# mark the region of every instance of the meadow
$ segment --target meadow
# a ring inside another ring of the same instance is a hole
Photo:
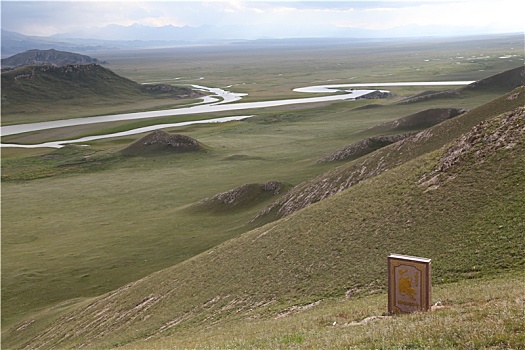
[[[2,328],[7,329],[17,323],[39,314],[51,318],[63,309],[189,259],[255,227],[250,220],[271,201],[267,199],[251,207],[225,213],[194,210],[198,201],[249,183],[263,183],[275,180],[291,185],[295,185],[333,168],[334,164],[318,164],[317,160],[324,155],[361,139],[363,130],[428,108],[449,107],[472,109],[499,96],[499,91],[469,94],[414,104],[394,104],[401,99],[430,89],[426,88],[405,87],[391,89],[395,96],[388,100],[337,103],[306,106],[295,106],[241,112],[258,116],[245,121],[216,125],[189,126],[168,131],[192,136],[206,146],[207,152],[145,157],[122,157],[118,151],[143,135],[92,142],[89,147],[68,147],[57,150],[2,149]],[[300,97],[305,95],[292,92],[292,88],[320,83],[461,80],[477,80],[523,64],[523,57],[500,59],[519,50],[520,36],[472,39],[466,41],[446,40],[369,43],[331,42],[310,44],[301,42],[276,47],[275,43],[241,44],[224,47],[204,47],[105,53],[97,58],[109,61],[112,71],[138,82],[196,83],[208,86],[230,87],[232,91],[249,93],[245,101]],[[9,142],[41,142],[56,138],[71,138],[146,125],[156,121],[122,122],[69,128],[8,137]],[[292,344],[304,342],[304,334],[294,333],[292,328],[289,338],[278,340]],[[122,110],[154,107],[149,100],[145,105],[122,106]],[[93,114],[118,110],[113,107],[86,111]],[[371,103],[383,104],[383,108],[355,109]],[[61,107],[56,113],[71,117],[71,111]],[[162,118],[162,122],[177,122],[184,117]]]

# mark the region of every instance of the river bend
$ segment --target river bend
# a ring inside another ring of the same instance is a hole
[[[453,81],[451,82],[407,82],[385,83],[369,83],[325,85],[312,86],[294,89],[297,92],[322,93],[339,93],[326,96],[254,102],[247,102],[231,103],[242,99],[246,94],[230,92],[219,88],[210,88],[198,85],[193,85],[194,88],[212,93],[212,95],[207,97],[199,104],[175,109],[141,112],[89,117],[5,126],[0,128],[0,135],[5,136],[50,129],[98,123],[153,118],[170,116],[187,115],[265,108],[297,104],[348,100],[352,100],[375,91],[370,89],[353,89],[357,87],[362,88],[405,86],[437,86],[468,85],[473,81]],[[0,147],[21,147],[26,148],[49,147],[60,148],[66,144],[87,142],[100,139],[131,135],[164,128],[196,124],[225,122],[245,119],[253,116],[236,116],[184,122],[169,124],[161,124],[115,133],[86,137],[73,140],[56,141],[30,145],[16,144],[6,144],[0,143]]]

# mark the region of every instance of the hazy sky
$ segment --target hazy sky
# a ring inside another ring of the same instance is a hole
[[[212,1],[33,1],[7,1],[1,0],[2,19],[1,24],[3,29],[30,35],[44,36],[105,26],[111,24],[127,25],[140,24],[150,26],[194,26],[209,25],[222,26],[231,25],[248,26],[259,30],[258,35],[271,35],[276,32],[287,33],[311,33],[318,29],[329,27],[381,30],[391,30],[397,28],[419,26],[416,35],[457,34],[523,32],[525,7],[522,0],[439,0],[418,1],[414,0],[396,1],[392,0],[376,1]]]

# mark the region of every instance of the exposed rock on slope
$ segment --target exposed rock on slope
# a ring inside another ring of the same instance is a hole
[[[425,187],[429,190],[437,189],[441,184],[455,177],[457,173],[458,166],[465,163],[472,164],[484,162],[485,159],[502,149],[511,149],[525,141],[525,107],[520,107],[508,113],[488,121],[484,121],[450,145],[434,169],[429,173],[424,175],[419,181],[420,186]]]
[[[172,153],[191,152],[202,151],[203,148],[197,140],[188,136],[179,134],[171,134],[161,130],[158,130],[136,141],[122,150],[121,153],[125,155],[146,156],[152,156],[160,154]]]
[[[224,210],[233,208],[251,206],[249,205],[254,205],[263,200],[281,193],[285,186],[281,182],[275,181],[271,181],[264,184],[247,184],[226,192],[218,194],[210,198],[203,199],[199,203],[199,205],[207,208],[218,210],[224,209]]]
[[[356,159],[383,147],[411,136],[413,134],[405,134],[386,136],[380,136],[370,137],[354,143],[342,149],[330,154],[323,156],[318,162],[330,162],[348,160]]]

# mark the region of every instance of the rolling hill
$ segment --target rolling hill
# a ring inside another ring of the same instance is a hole
[[[122,154],[130,156],[153,156],[165,154],[171,154],[183,152],[194,152],[203,151],[204,147],[195,139],[185,135],[177,134],[170,134],[161,130],[157,130],[138,140],[121,150]]]
[[[525,194],[517,190],[525,180],[524,156],[525,152],[525,87],[520,87],[493,101],[338,167],[293,189],[267,211],[279,219],[244,234],[172,267],[157,272],[102,296],[83,300],[74,305],[64,305],[11,327],[3,333],[3,345],[12,348],[34,349],[57,348],[105,348],[121,346],[139,341],[142,348],[177,348],[177,334],[219,329],[232,322],[247,324],[255,320],[276,318],[298,310],[315,307],[323,300],[346,297],[354,301],[366,295],[383,293],[386,287],[385,258],[392,252],[433,258],[433,280],[440,284],[522,270],[525,266],[521,253],[525,248],[523,239]]]
[[[4,124],[8,123],[15,124],[25,122],[19,118],[27,118],[34,114],[40,120],[50,120],[56,118],[56,112],[50,116],[47,110],[50,105],[62,105],[64,111],[71,110],[73,115],[80,114],[74,106],[87,106],[91,108],[99,106],[116,106],[133,101],[147,101],[156,100],[158,104],[168,102],[159,102],[158,99],[171,100],[194,98],[201,97],[202,93],[183,86],[173,86],[164,84],[154,85],[143,85],[121,76],[100,65],[92,63],[58,66],[41,65],[21,67],[1,73],[2,93],[2,115]]]
[[[51,103],[59,101],[92,98],[115,98],[124,97],[128,98],[148,94],[153,94],[164,91],[152,89],[150,85],[144,86],[126,78],[120,76],[108,69],[96,64],[78,64],[59,67],[51,66],[29,66],[2,73],[2,110],[6,109],[8,114],[10,109],[32,102]],[[193,96],[201,96],[200,93],[184,87],[174,87],[165,92],[172,96],[188,95]]]
[[[108,62],[98,60],[89,56],[65,51],[61,51],[53,49],[47,50],[42,50],[34,49],[23,52],[1,60],[2,69],[9,68],[14,68],[24,66],[44,65],[59,66],[85,64],[107,64]]]

